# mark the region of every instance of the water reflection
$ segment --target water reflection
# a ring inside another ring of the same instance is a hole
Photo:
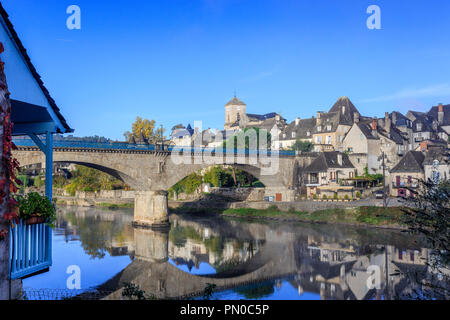
[[[68,242],[79,241],[84,253],[93,260],[102,260],[107,256],[118,256],[129,257],[131,262],[123,270],[108,275],[109,280],[96,283],[100,291],[113,292],[103,298],[110,299],[121,299],[122,289],[125,283],[137,284],[148,293],[160,298],[178,298],[201,294],[208,283],[216,284],[218,289],[215,298],[226,299],[386,299],[405,298],[424,286],[423,277],[432,277],[427,265],[430,252],[419,239],[394,231],[323,225],[264,223],[214,217],[198,217],[171,215],[171,230],[166,232],[131,228],[132,213],[126,210],[64,209],[58,213],[56,237],[62,237]],[[394,274],[399,270],[411,274],[421,274],[420,278]],[[376,273],[371,278],[370,268]],[[60,258],[54,254],[54,261]],[[103,268],[95,272],[103,272]]]

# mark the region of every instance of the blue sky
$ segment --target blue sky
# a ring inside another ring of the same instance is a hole
[[[339,96],[348,95],[363,115],[381,116],[387,111],[427,110],[438,103],[450,103],[450,0],[399,0],[391,1],[369,0],[254,0],[143,1],[137,0],[1,0],[44,82],[77,136],[101,135],[120,140],[137,115],[154,120],[170,129],[174,124],[203,120],[203,128],[223,128],[224,105],[236,91],[238,96],[247,103],[247,113],[279,112],[291,122],[295,117],[307,118],[322,110],[328,110]],[[76,3],[81,9],[81,30],[67,30],[66,25],[66,7]],[[367,6],[375,4],[381,7],[382,30],[369,30],[366,26]]]

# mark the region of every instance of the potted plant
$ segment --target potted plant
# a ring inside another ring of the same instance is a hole
[[[27,225],[31,225],[36,224],[45,223],[51,226],[56,218],[56,212],[55,208],[51,202],[46,196],[41,196],[39,193],[33,192],[23,196],[18,196],[17,198],[19,214],[19,218]]]

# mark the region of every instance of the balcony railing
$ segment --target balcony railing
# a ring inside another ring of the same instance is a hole
[[[416,182],[406,183],[408,182],[404,182],[396,183],[398,182],[393,182],[392,185],[393,188],[412,188],[410,189],[418,188],[418,183]]]
[[[50,267],[52,263],[52,229],[45,224],[25,225],[23,221],[22,223],[10,229],[10,267],[11,279],[20,279],[46,269]]]

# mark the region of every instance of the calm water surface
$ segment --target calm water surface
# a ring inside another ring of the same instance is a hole
[[[53,264],[49,272],[24,280],[24,287],[28,290],[43,289],[56,289],[67,290],[68,268],[75,265],[81,270],[81,291],[95,289],[105,293],[102,297],[112,299],[121,299],[121,289],[125,283],[134,283],[147,292],[159,298],[177,298],[201,294],[208,284],[215,284],[217,289],[213,298],[222,299],[389,299],[407,295],[418,288],[417,282],[404,275],[392,275],[398,271],[427,273],[426,263],[430,253],[419,240],[397,231],[355,228],[342,226],[260,222],[223,218],[215,216],[206,217],[170,215],[171,230],[164,232],[132,228],[133,211],[128,209],[112,210],[70,207],[58,209],[58,218],[53,236]]]

